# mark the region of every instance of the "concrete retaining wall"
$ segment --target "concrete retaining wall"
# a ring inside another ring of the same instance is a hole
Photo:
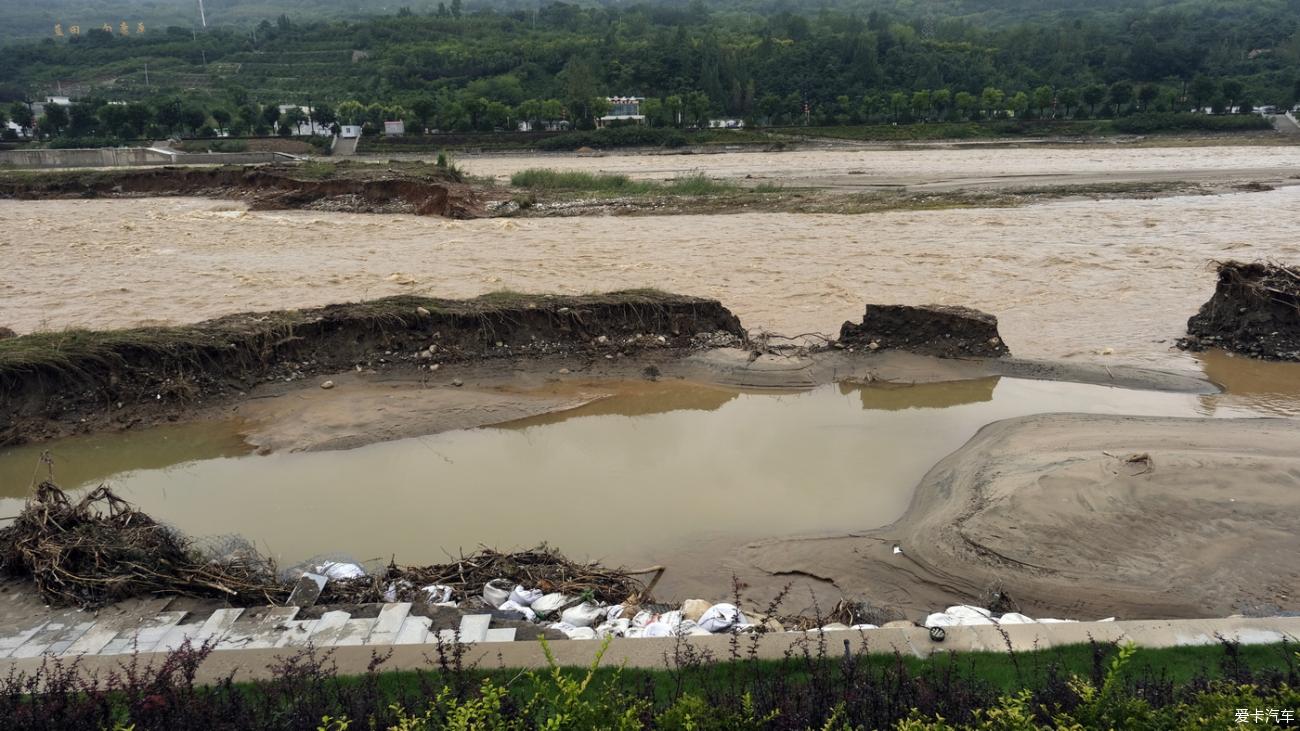
[[[22,168],[61,168],[166,165],[176,164],[185,165],[257,164],[297,159],[292,155],[270,152],[218,153],[185,153],[155,148],[94,148],[90,149],[45,149],[0,151],[0,165]]]

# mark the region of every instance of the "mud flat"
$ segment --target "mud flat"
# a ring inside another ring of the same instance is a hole
[[[0,198],[27,200],[106,197],[189,196],[247,201],[252,210],[298,209],[368,213],[408,214],[466,219],[479,214],[482,205],[470,187],[461,183],[458,175],[439,168],[418,164],[395,167],[354,165],[346,162],[293,165],[198,167],[166,167],[144,170],[108,170],[92,171],[0,173]]]
[[[1070,414],[1048,414],[998,421],[983,428],[966,445],[936,465],[922,481],[905,516],[887,528],[849,536],[782,539],[751,545],[736,554],[737,566],[768,573],[769,583],[801,578],[917,616],[962,596],[972,603],[1039,616],[1090,617],[1198,617],[1300,611],[1297,520],[1300,510],[1300,422],[1286,419],[1180,419]]]

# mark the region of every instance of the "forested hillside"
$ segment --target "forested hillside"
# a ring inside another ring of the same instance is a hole
[[[1049,0],[843,0],[809,12],[788,1],[571,4],[423,2],[362,20],[312,19],[355,9],[348,1],[267,0],[268,7],[286,14],[254,23],[217,23],[197,32],[193,23],[126,34],[82,27],[80,36],[11,43],[0,49],[0,94],[8,100],[37,99],[59,91],[97,103],[110,100],[178,105],[182,102],[228,113],[207,119],[221,128],[223,115],[251,130],[261,116],[257,104],[345,105],[344,109],[379,107],[372,117],[400,115],[422,125],[450,129],[492,129],[556,114],[579,123],[598,112],[603,95],[645,95],[652,123],[676,124],[718,115],[785,124],[973,118],[1010,112],[1020,116],[1121,115],[1136,111],[1292,103],[1300,90],[1300,0],[1182,0],[1177,2]],[[251,18],[251,6],[236,0],[209,0],[210,17],[237,11]]]

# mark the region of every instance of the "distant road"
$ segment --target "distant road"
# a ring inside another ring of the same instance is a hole
[[[1283,133],[1300,135],[1300,126],[1288,116],[1284,115],[1268,115],[1276,130]]]

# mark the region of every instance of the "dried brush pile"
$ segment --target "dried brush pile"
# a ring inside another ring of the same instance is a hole
[[[507,553],[485,548],[449,563],[426,566],[398,566],[391,563],[385,571],[368,577],[332,582],[327,586],[321,600],[333,603],[363,603],[384,601],[384,595],[391,585],[399,600],[419,599],[419,587],[437,584],[451,587],[456,602],[480,595],[484,584],[496,578],[549,593],[556,592],[575,597],[585,596],[609,603],[642,600],[648,592],[646,585],[624,570],[607,568],[596,563],[580,563],[569,560],[556,550],[543,545],[531,550]]]
[[[51,481],[40,483],[12,525],[0,530],[0,573],[31,580],[49,604],[91,608],[134,597],[155,594],[171,594],[220,597],[239,604],[274,602],[287,596],[287,591],[276,579],[274,567],[267,559],[251,553],[214,560],[204,557],[187,538],[136,509],[102,485],[74,502]]]

